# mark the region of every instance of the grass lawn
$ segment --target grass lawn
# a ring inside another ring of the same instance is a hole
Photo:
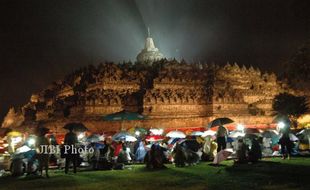
[[[17,189],[21,190],[30,189],[98,189],[109,189],[113,190],[124,189],[133,189],[137,190],[142,189],[152,190],[175,189],[193,189],[197,190],[202,189],[251,189],[249,190],[258,189],[310,189],[310,158],[303,158],[299,157],[284,161],[278,158],[267,158],[259,163],[252,165],[240,165],[234,166],[232,161],[225,161],[222,166],[216,167],[208,165],[209,163],[204,162],[199,165],[181,168],[177,168],[172,165],[167,165],[168,169],[157,171],[149,171],[144,168],[144,165],[135,165],[130,167],[132,169],[107,171],[85,171],[74,174],[65,175],[62,171],[56,170],[50,171],[50,179],[34,177],[21,177],[17,178],[9,177],[4,177],[0,178],[0,189],[7,189],[12,190]]]

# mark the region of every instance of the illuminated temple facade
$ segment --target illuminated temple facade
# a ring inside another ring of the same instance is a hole
[[[64,80],[55,82],[40,92],[31,96],[30,101],[19,110],[10,109],[2,125],[8,127],[30,128],[41,121],[54,132],[62,132],[62,128],[65,123],[73,121],[82,122],[92,131],[101,132],[112,132],[120,130],[120,122],[103,121],[103,116],[112,113],[125,110],[141,113],[147,116],[147,120],[123,122],[125,128],[136,126],[175,129],[198,128],[206,126],[208,122],[217,117],[230,117],[237,122],[253,127],[270,127],[273,122],[272,111],[272,103],[274,96],[282,92],[295,93],[284,83],[278,80],[275,74],[263,73],[258,69],[251,67],[240,66],[236,63],[223,66],[201,63],[188,63],[181,61],[162,59],[162,55],[154,45],[152,38],[148,36],[145,47],[138,56],[138,62],[134,64],[130,63],[117,64],[113,63],[103,63],[96,66],[89,66],[78,70],[66,76]],[[145,61],[153,64],[144,64]]]

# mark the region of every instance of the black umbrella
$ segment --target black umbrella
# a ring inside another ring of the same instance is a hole
[[[193,151],[196,152],[199,150],[200,146],[200,144],[196,141],[198,140],[193,139],[195,140],[186,140],[180,143],[182,145],[183,145]]]
[[[78,131],[83,132],[88,130],[83,123],[79,123],[71,122],[73,123],[68,123],[63,127],[64,129]]]
[[[210,128],[223,125],[229,124],[234,122],[232,119],[224,117],[225,118],[218,118],[212,121],[208,124],[208,128]]]
[[[252,139],[256,139],[261,136],[257,134],[247,134],[243,137],[245,138]]]
[[[244,133],[249,134],[259,134],[260,132],[258,129],[254,128],[246,128],[245,130],[244,128]]]

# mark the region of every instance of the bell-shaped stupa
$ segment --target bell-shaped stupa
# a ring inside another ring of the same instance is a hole
[[[140,62],[144,62],[151,63],[157,60],[160,60],[164,58],[162,53],[160,53],[159,49],[155,47],[153,39],[150,36],[150,31],[148,27],[148,37],[146,38],[145,45],[144,49],[137,55],[137,61]]]

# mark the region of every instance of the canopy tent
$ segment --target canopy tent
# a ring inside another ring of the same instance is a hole
[[[146,119],[146,116],[143,115],[135,112],[131,112],[124,110],[119,112],[118,112],[107,115],[103,117],[103,120],[108,121],[121,121],[121,130],[123,130],[123,122],[126,121],[138,120],[142,120]]]

